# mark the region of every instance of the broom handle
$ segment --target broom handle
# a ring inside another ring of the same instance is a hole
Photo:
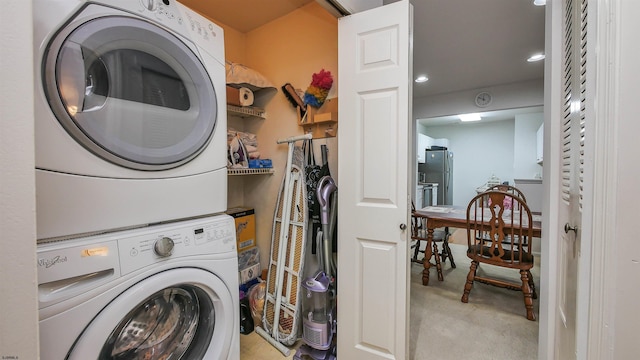
[[[325,144],[321,145],[321,149],[322,163],[323,165],[327,164],[328,160],[328,152],[327,145],[323,145]]]

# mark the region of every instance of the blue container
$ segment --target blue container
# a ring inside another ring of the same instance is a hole
[[[273,167],[271,159],[250,159],[249,162],[249,168],[271,168]]]

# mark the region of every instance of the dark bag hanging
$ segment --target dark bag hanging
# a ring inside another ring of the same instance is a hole
[[[307,191],[307,195],[308,211],[309,215],[312,239],[315,239],[318,232],[322,229],[320,218],[320,206],[318,201],[316,192],[319,180],[324,176],[329,174],[328,164],[324,166],[316,164],[312,139],[304,141],[303,148],[305,163],[304,169]],[[316,254],[316,246],[315,241],[312,241],[312,253]]]
[[[320,223],[320,209],[316,193],[318,182],[322,176],[321,173],[321,166],[316,164],[313,148],[312,138],[304,141],[303,145],[304,159],[304,169],[307,191],[307,198],[309,217],[311,224]]]

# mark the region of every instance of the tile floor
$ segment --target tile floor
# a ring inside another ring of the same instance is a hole
[[[240,334],[240,360],[275,360],[292,359],[295,354],[296,350],[299,345],[300,341],[290,347],[291,351],[290,356],[286,357],[278,350],[254,331],[246,335]]]

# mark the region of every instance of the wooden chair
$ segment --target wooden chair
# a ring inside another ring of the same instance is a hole
[[[439,279],[442,279],[441,266],[437,266],[442,262],[446,262],[448,258],[452,268],[457,268],[448,242],[450,235],[449,230],[446,226],[444,229],[434,229],[432,246],[433,248],[433,253],[439,273],[438,275]],[[426,218],[416,216],[414,203],[412,201],[411,232],[411,240],[416,243],[412,244],[414,251],[411,260],[412,261],[423,265],[424,259],[417,259],[420,253],[425,253],[425,251],[420,249],[421,243],[422,241],[427,242],[427,233]],[[439,253],[437,242],[442,242],[442,252]]]
[[[531,213],[524,200],[504,191],[492,190],[477,195],[469,203],[466,211],[468,248],[467,255],[471,260],[471,264],[461,301],[467,304],[474,281],[523,292],[527,320],[535,320],[535,315],[533,309],[533,299],[537,298],[535,286],[530,269],[534,266],[534,257],[531,252],[530,244],[533,233],[533,222]],[[521,283],[516,283],[494,278],[480,276],[476,273],[480,263],[519,270]],[[511,197],[511,210],[505,207],[507,197]]]
[[[504,184],[497,184],[499,185],[494,185],[490,187],[485,191],[489,191],[494,190],[504,191],[521,198],[526,204],[526,198],[524,194],[523,194],[521,190],[513,186]]]
[[[505,197],[504,203],[506,208],[514,208],[515,210],[519,210],[517,204],[512,201],[512,197],[519,197],[522,201],[522,202],[526,203],[526,198],[524,194],[521,190],[513,186],[504,184],[497,184],[499,185],[494,185],[490,187],[485,191],[497,190],[506,192],[512,195],[511,197]],[[508,235],[502,243],[507,243],[510,241]],[[490,200],[486,201],[490,204]]]

